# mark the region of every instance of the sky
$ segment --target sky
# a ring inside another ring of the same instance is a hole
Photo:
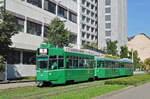
[[[127,0],[127,18],[128,22],[127,20],[128,26],[128,37],[135,36],[135,35],[140,33],[144,33],[150,37],[150,0]]]

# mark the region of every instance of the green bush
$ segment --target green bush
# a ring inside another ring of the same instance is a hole
[[[106,81],[105,80],[105,84],[118,85],[134,85],[135,86],[143,83],[148,82],[150,81],[150,75],[148,74],[140,74],[142,75],[137,75],[123,78],[113,79]]]

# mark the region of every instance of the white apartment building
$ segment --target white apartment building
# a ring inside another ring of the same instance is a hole
[[[118,42],[118,50],[120,50],[119,47],[127,44],[127,28],[126,24],[127,26],[126,20],[127,22],[127,13],[126,0],[99,0],[98,3],[98,19],[99,17],[98,22],[98,47],[102,49],[107,46],[107,44],[106,46],[107,41],[111,40],[112,41],[117,40]]]
[[[41,45],[39,44],[43,43],[43,38],[45,37],[45,33],[49,24],[53,18],[58,17],[62,20],[66,20],[65,24],[67,29],[68,28],[71,32],[72,33],[71,42],[75,48],[81,48],[81,47],[85,42],[88,43],[98,43],[100,49],[106,46],[106,42],[108,39],[113,40],[117,40],[119,41],[118,46],[126,44],[126,16],[126,4],[125,0],[70,0],[5,0],[6,2],[6,12],[11,14],[17,18],[17,22],[18,28],[19,33],[12,37],[13,45],[11,46],[12,50],[9,54],[9,59],[7,60],[9,65],[8,68],[9,74],[8,72],[8,77],[11,78],[23,76],[34,76],[35,74],[35,55],[36,49]],[[106,4],[111,1],[111,3],[107,5]]]

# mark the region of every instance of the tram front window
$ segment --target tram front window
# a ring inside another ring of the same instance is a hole
[[[48,61],[39,61],[39,68],[42,69],[47,69]]]

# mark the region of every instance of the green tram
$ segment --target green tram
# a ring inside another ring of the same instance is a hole
[[[52,45],[48,44],[42,44],[38,50],[37,53],[37,59],[36,66],[37,64],[36,73],[36,80],[37,86],[41,86],[46,83],[57,84],[64,84],[68,82],[79,82],[83,81],[94,80],[94,66],[95,64],[94,59],[94,55],[90,55],[86,52],[82,50],[74,49],[69,48],[63,49],[54,48]]]
[[[114,59],[101,58],[97,58],[96,61],[95,73],[95,77],[99,79],[100,78],[110,78],[115,77],[128,76],[133,75],[133,65],[131,61],[132,60],[126,59],[122,59],[118,60]]]
[[[84,81],[93,80],[96,78],[109,78],[122,76],[126,76],[133,75],[133,73],[132,62],[125,60],[116,60],[112,59],[100,58],[101,57],[97,55],[100,54],[95,52],[89,51],[76,49],[70,48],[58,49],[60,48],[54,48],[52,45],[48,44],[42,44],[41,43],[40,48],[37,49],[36,66],[36,82],[37,86],[41,86],[45,84],[51,84],[53,85],[58,84],[62,84],[75,82],[79,82]]]

